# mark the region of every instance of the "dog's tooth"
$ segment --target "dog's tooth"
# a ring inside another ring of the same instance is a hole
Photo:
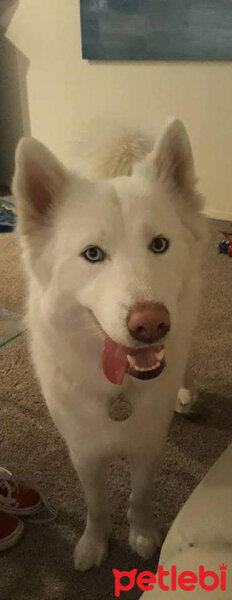
[[[155,370],[159,365],[160,367],[160,363],[160,362],[156,364],[158,365],[152,365],[151,367],[143,368],[136,365],[135,364],[133,368],[137,371],[142,372],[149,372]]]
[[[161,363],[159,362],[154,366],[154,370],[155,369],[159,368]]]
[[[130,366],[134,368],[135,368],[136,364],[135,358],[128,354],[127,356],[127,360],[128,360]]]
[[[132,368],[138,372],[149,372],[157,369],[160,365],[160,361],[154,365],[153,365],[150,367],[140,367],[140,366],[136,364],[136,357],[132,356],[128,354],[127,357],[128,362],[131,368]],[[158,358],[158,355],[157,356]]]
[[[166,350],[162,349],[156,354],[156,358],[161,362],[163,359],[165,355],[165,351]]]

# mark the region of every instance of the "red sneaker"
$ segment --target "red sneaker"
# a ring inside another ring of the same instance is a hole
[[[18,519],[14,516],[8,514],[0,510],[0,551],[5,550],[15,545],[21,538],[24,530],[24,526],[23,522]]]
[[[7,513],[22,516],[33,515],[39,512],[43,508],[43,503],[39,493],[31,488],[22,483],[15,482],[10,472],[0,466],[0,509]]]

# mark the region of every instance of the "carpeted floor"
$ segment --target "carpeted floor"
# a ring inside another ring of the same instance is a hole
[[[32,482],[41,489],[46,498],[59,510],[59,517],[52,523],[44,525],[26,524],[25,534],[20,544],[0,556],[0,599],[6,600],[114,600],[113,567],[120,570],[143,569],[155,570],[158,556],[146,563],[131,553],[127,545],[128,526],[126,520],[126,512],[129,490],[129,482],[126,464],[122,461],[112,467],[109,485],[114,526],[109,558],[99,570],[95,569],[86,574],[74,572],[72,554],[76,538],[81,534],[84,526],[85,508],[79,483],[68,457],[66,449],[50,419],[43,401],[28,358],[26,339],[24,335],[0,350],[0,464],[12,470],[16,476]],[[184,502],[210,466],[232,440],[232,379],[231,356],[232,322],[231,300],[232,280],[232,261],[226,256],[217,256],[216,243],[221,237],[217,232],[219,224],[215,222],[211,224],[212,240],[204,262],[204,289],[202,305],[193,353],[193,364],[203,408],[201,416],[194,420],[187,420],[180,416],[175,415],[161,466],[157,478],[154,496],[154,511],[162,528],[165,533]],[[16,240],[10,235],[0,235],[0,305],[23,311],[24,286],[19,261],[19,254]],[[124,594],[127,600],[138,598],[140,594],[136,590]]]

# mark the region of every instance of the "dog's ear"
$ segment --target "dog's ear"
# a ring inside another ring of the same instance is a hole
[[[178,119],[172,118],[167,123],[159,139],[158,140],[152,153],[152,160],[155,167],[157,178],[161,178],[170,182],[171,181],[180,192],[185,193],[193,192],[196,181],[193,158],[191,146],[189,138],[183,123]]]
[[[20,223],[20,228],[22,233],[28,233],[41,225],[47,221],[52,208],[59,202],[69,179],[68,171],[43,144],[32,138],[23,138],[19,143],[16,152],[16,165],[12,189],[18,205],[18,211]]]

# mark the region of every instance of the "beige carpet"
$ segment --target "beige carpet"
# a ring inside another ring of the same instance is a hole
[[[112,570],[155,569],[157,557],[146,563],[131,553],[127,545],[128,526],[126,520],[129,485],[127,467],[120,462],[112,467],[110,481],[110,492],[114,527],[109,558],[99,570],[95,569],[87,574],[74,572],[72,558],[75,541],[84,528],[85,508],[79,483],[68,457],[66,449],[49,417],[28,359],[26,339],[24,335],[0,350],[0,463],[14,472],[16,476],[34,482],[59,511],[59,517],[55,522],[45,525],[26,524],[24,537],[18,546],[0,556],[0,600],[110,600],[114,598],[114,590]],[[232,324],[232,259],[217,255],[216,244],[220,237],[217,231],[219,224],[215,222],[211,224],[212,240],[204,262],[204,289],[202,306],[193,355],[193,365],[203,407],[202,415],[194,420],[187,420],[180,416],[175,416],[157,480],[154,496],[154,511],[165,534],[183,503],[211,465],[232,439],[232,377],[231,354]],[[17,243],[13,235],[0,235],[0,305],[15,309],[23,310],[23,280],[20,268]],[[129,600],[139,597],[138,591],[125,593],[124,597]]]

